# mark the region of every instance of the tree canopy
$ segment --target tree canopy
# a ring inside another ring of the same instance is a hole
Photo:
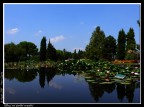
[[[60,60],[59,61],[65,60],[70,58],[77,59],[81,59],[85,58],[95,60],[95,61],[102,60],[108,60],[110,61],[115,59],[116,58],[121,60],[126,59],[138,59],[140,55],[140,45],[138,44],[136,44],[135,37],[134,29],[132,28],[130,28],[126,35],[125,31],[122,28],[119,32],[117,41],[113,36],[110,35],[106,37],[104,32],[105,31],[101,30],[100,26],[97,26],[92,33],[91,37],[90,38],[89,44],[86,46],[84,51],[80,50],[79,49],[77,53],[76,50],[76,49],[72,52],[67,51],[65,48],[62,50],[56,50],[52,43],[51,44],[50,39],[47,46],[46,42],[47,40],[45,36],[41,39],[40,45],[40,49],[38,52],[38,49],[36,45],[34,43],[25,41],[21,41],[20,43],[16,44],[12,42],[4,45],[5,57],[5,62],[14,62],[30,60],[42,61],[51,60],[56,61]],[[132,49],[133,53],[128,53],[130,49],[131,51]]]
[[[29,58],[34,56],[37,55],[38,51],[37,47],[34,43],[30,42],[23,41],[18,44],[17,45],[12,42],[7,44],[5,44],[5,60],[9,62],[11,62],[12,60],[12,62],[16,61],[17,63],[17,61],[28,60]]]

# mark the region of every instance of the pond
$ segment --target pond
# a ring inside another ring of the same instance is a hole
[[[4,74],[4,102],[7,103],[140,103],[140,81],[135,81],[130,84],[120,84],[113,82],[115,83],[109,84],[93,84],[89,82],[87,82],[83,74],[72,72],[74,73],[56,72],[56,71],[52,69],[41,68],[39,69],[26,70],[10,69],[6,69]]]

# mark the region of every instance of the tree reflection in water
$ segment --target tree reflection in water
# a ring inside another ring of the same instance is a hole
[[[136,83],[137,82],[133,82],[130,84],[126,85],[118,83],[108,84],[98,84],[88,83],[89,85],[89,87],[91,94],[94,98],[97,103],[99,101],[99,97],[100,98],[103,96],[104,92],[111,93],[116,89],[117,93],[117,97],[120,101],[121,102],[122,102],[125,96],[126,96],[126,97],[130,103],[133,102],[134,95],[135,89],[135,88],[139,88]]]
[[[49,82],[53,79],[56,74],[56,69],[54,68],[47,68],[41,67],[38,73],[39,73],[39,83],[42,88],[44,88],[45,84],[45,80],[47,79],[47,82],[49,86]]]
[[[42,89],[43,87],[44,89],[45,83],[45,68],[43,67],[41,67],[38,73],[39,73],[39,83]]]
[[[134,95],[135,87],[135,83],[133,83],[129,85],[126,85],[126,97],[127,97],[129,102],[133,102]]]
[[[49,86],[50,81],[54,78],[55,75],[60,75],[71,74],[75,76],[75,75],[79,75],[75,72],[67,71],[58,72],[56,69],[52,68],[40,68],[39,70],[33,69],[27,71],[27,70],[10,69],[5,69],[4,77],[8,79],[8,80],[12,80],[15,79],[19,81],[20,82],[28,82],[33,81],[36,77],[38,72],[39,79],[39,83],[42,89],[43,88],[44,88],[46,80]],[[140,83],[137,81],[132,81],[131,84],[128,84],[126,85],[118,83],[106,84],[92,83],[88,82],[90,93],[91,91],[91,97],[92,95],[96,102],[99,102],[99,98],[101,98],[104,94],[105,92],[110,93],[112,93],[115,89],[117,93],[117,98],[121,101],[119,102],[123,102],[124,98],[127,98],[128,102],[133,102],[134,96],[135,88],[139,88],[140,87]]]
[[[29,82],[35,79],[37,75],[37,71],[33,69],[29,70],[23,69],[24,70],[18,69],[5,69],[5,78],[9,79],[10,80],[14,79],[14,78],[21,82]]]
[[[100,99],[103,95],[105,91],[108,93],[114,92],[113,91],[115,88],[115,84],[114,83],[112,84],[98,84],[88,83],[89,85],[89,87],[91,94],[94,98],[97,103],[99,101],[99,97]]]
[[[120,99],[122,101],[125,95],[127,97],[128,101],[129,102],[133,102],[134,94],[135,88],[139,88],[137,87],[136,86],[136,82],[132,82],[131,84],[126,85],[122,84],[124,85],[120,84],[117,84],[117,92],[118,96],[117,94],[119,100]]]
[[[54,68],[47,68],[46,67],[45,72],[46,70],[47,82],[49,86],[49,82],[53,79],[56,74],[56,69]]]
[[[117,84],[116,91],[117,89],[117,95],[118,99],[122,102],[125,95],[125,85],[121,84]]]

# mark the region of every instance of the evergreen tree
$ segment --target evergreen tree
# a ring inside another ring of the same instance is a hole
[[[109,36],[105,38],[104,47],[104,58],[110,60],[114,59],[114,57],[116,53],[116,41],[114,37],[110,35],[111,36]]]
[[[41,41],[40,52],[40,61],[45,61],[46,59],[46,37],[43,37]]]
[[[47,58],[51,60],[56,61],[57,59],[56,49],[54,47],[50,42],[50,39],[48,44],[47,51]]]
[[[117,42],[118,42],[117,47],[117,58],[121,60],[125,59],[125,54],[126,54],[125,50],[126,52],[125,47],[126,39],[126,35],[123,29],[119,31],[118,39]]]
[[[127,36],[126,41],[127,39],[126,44],[126,51],[130,50],[134,51],[136,48],[136,42],[134,36],[135,38],[135,36],[133,28],[130,28],[128,34],[127,32]]]
[[[90,37],[90,42],[86,47],[86,54],[87,58],[93,59],[96,60],[102,59],[104,55],[102,54],[104,53],[103,50],[105,35],[104,32],[101,30],[99,26],[98,26],[92,34],[91,39]]]

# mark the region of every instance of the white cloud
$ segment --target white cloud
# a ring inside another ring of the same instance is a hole
[[[7,33],[8,34],[12,35],[17,33],[19,30],[18,28],[15,28],[8,30]]]
[[[50,39],[50,41],[54,43],[54,42],[58,42],[64,40],[64,36],[62,35],[58,36],[55,37]]]
[[[37,36],[41,34],[43,31],[42,30],[38,30],[35,35]]]

